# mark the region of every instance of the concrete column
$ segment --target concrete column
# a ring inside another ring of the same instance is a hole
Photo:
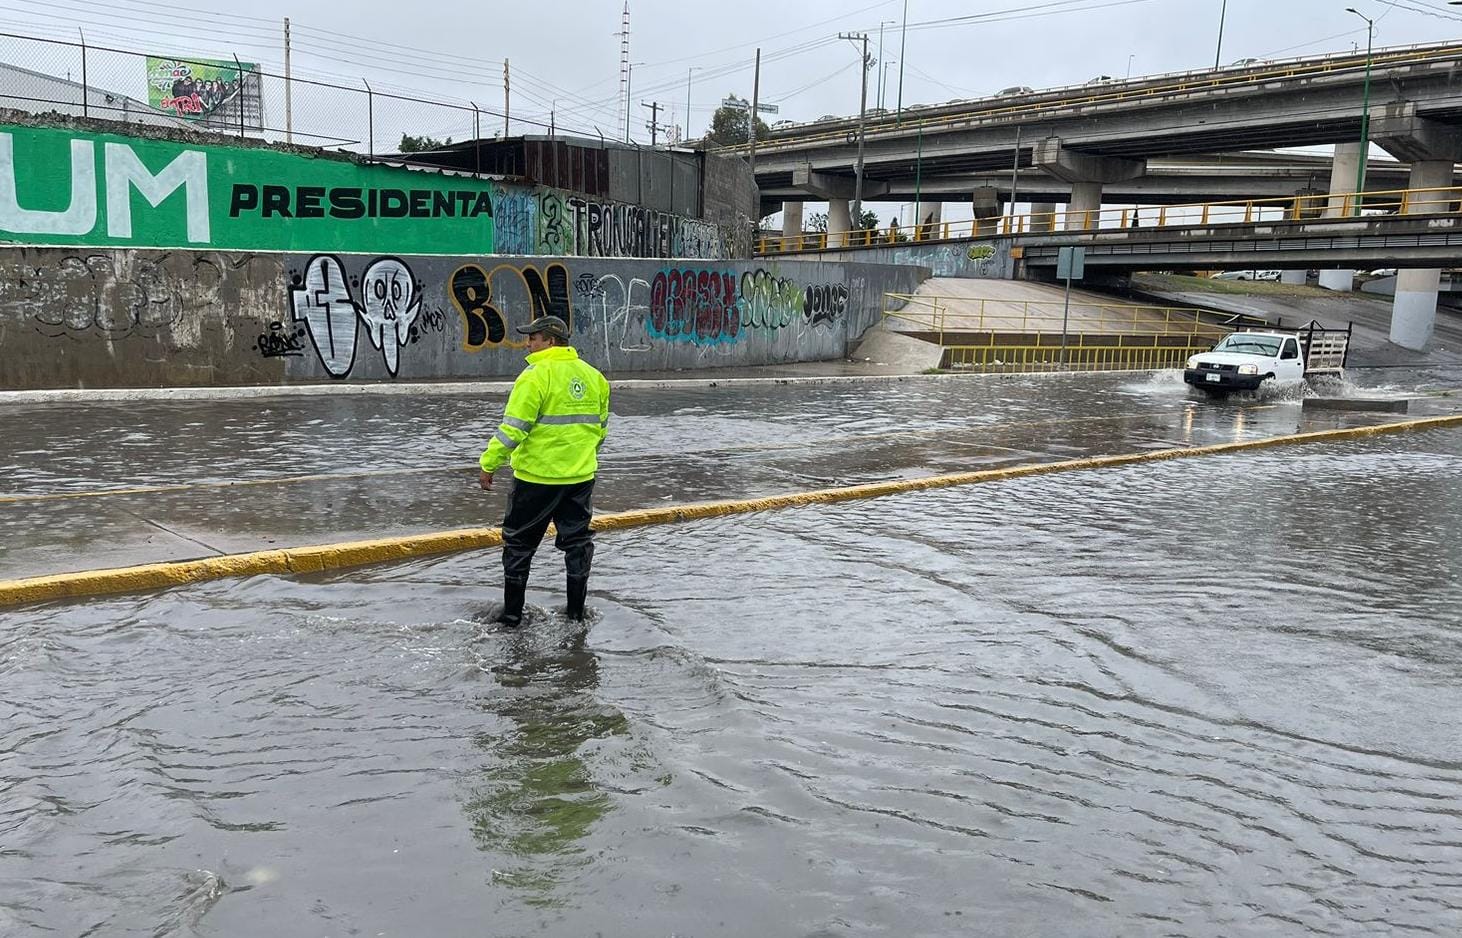
[[[1057,215],[1058,203],[1031,203],[1031,214],[1030,231],[1037,232],[1050,232],[1055,230],[1055,222]]]
[[[1065,229],[1070,230],[1078,230],[1097,227],[1102,201],[1102,182],[1077,182],[1072,184],[1072,194],[1065,220]]]
[[[794,237],[802,233],[803,219],[803,202],[783,202],[783,211],[782,232],[784,237]]]
[[[1356,186],[1356,178],[1360,163],[1361,143],[1357,142],[1335,145],[1332,160],[1332,172],[1328,191],[1332,194],[1325,212],[1326,217],[1340,217],[1345,211],[1345,200],[1341,194],[1353,192]],[[1337,292],[1351,292],[1353,289],[1355,270],[1322,270],[1319,274],[1319,286]]]
[[[939,229],[942,218],[942,202],[934,201],[919,201],[914,214],[914,227],[910,235],[916,240],[931,240],[941,237],[942,233]]]
[[[830,199],[829,203],[828,220],[828,247],[839,247],[846,246],[848,242],[848,233],[851,229],[851,208],[849,199]]]
[[[1440,276],[1440,269],[1403,269],[1398,271],[1389,338],[1392,343],[1414,350],[1422,350],[1432,337],[1435,323]],[[1416,161],[1412,164],[1409,182],[1409,189],[1437,189],[1452,186],[1454,167],[1452,159]],[[1445,212],[1456,193],[1433,192],[1414,195],[1406,207],[1405,214],[1431,214]]]

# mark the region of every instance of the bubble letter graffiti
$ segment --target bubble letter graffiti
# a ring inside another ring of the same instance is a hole
[[[338,378],[348,375],[353,365],[358,325],[356,307],[351,299],[341,263],[338,259],[330,256],[315,256],[309,263],[302,282],[297,279],[290,289],[293,319],[306,324],[322,364],[331,376]]]

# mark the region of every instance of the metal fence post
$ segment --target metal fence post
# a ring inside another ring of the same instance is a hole
[[[78,26],[78,33],[81,39],[82,61],[82,109],[84,118],[89,116],[89,97],[87,67],[88,67],[87,54],[87,46],[83,31]]]
[[[480,113],[477,105],[473,102],[469,101],[472,107],[474,118],[473,133],[475,165],[475,173],[480,176],[481,170],[480,125]]]
[[[373,109],[373,92],[366,80],[362,77],[362,82],[367,91],[368,101],[368,155],[370,159],[374,160],[374,132]]]
[[[239,137],[244,138],[244,101],[247,96],[246,79],[241,63],[235,52],[233,56],[236,66],[236,72],[239,82],[239,91],[236,101],[239,111]]]

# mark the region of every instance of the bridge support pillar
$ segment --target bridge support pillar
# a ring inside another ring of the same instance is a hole
[[[981,187],[974,190],[972,197],[972,209],[975,222],[972,233],[977,237],[986,237],[998,234],[1003,214],[1003,205],[998,190],[993,187]]]
[[[915,205],[913,240],[930,240],[942,238],[942,202],[927,202],[921,201]]]
[[[1074,182],[1072,186],[1072,194],[1065,217],[1065,230],[1084,230],[1098,227],[1102,201],[1102,182]]]
[[[793,238],[799,236],[803,230],[803,202],[783,202],[783,209],[782,232],[784,238]]]
[[[848,244],[848,233],[851,229],[851,220],[850,199],[829,199],[828,222],[827,226],[828,236],[828,247],[842,247]]]
[[[1457,194],[1452,188],[1455,162],[1462,156],[1462,130],[1419,115],[1415,102],[1399,101],[1385,105],[1382,115],[1371,122],[1371,137],[1386,151],[1397,158],[1411,162],[1408,194],[1403,204],[1404,214],[1432,214],[1445,212]],[[1440,275],[1439,269],[1406,269],[1398,272],[1389,339],[1394,344],[1414,350],[1424,349],[1434,332]]]
[[[1033,232],[1054,232],[1058,208],[1057,203],[1031,203],[1031,216],[1029,230]]]
[[[1098,227],[1103,184],[1130,181],[1146,174],[1146,161],[1099,155],[1066,148],[1060,138],[1054,136],[1038,140],[1032,148],[1032,162],[1050,175],[1072,185],[1072,194],[1065,219],[1067,231]]]
[[[1392,343],[1409,349],[1420,350],[1426,346],[1434,333],[1440,277],[1440,269],[1403,269],[1398,271],[1389,338]],[[1453,184],[1454,160],[1449,159],[1418,161],[1412,164],[1409,185],[1411,190],[1444,190]],[[1444,212],[1457,192],[1430,191],[1411,193],[1405,206],[1405,214],[1430,214]]]
[[[1344,194],[1354,191],[1360,164],[1361,146],[1359,142],[1335,145],[1332,161],[1332,172],[1329,187],[1331,195],[1325,213],[1325,217],[1340,217],[1346,212],[1348,200],[1344,198]],[[1338,270],[1321,270],[1319,276],[1319,286],[1337,292],[1349,292],[1353,290],[1355,271],[1348,269]]]

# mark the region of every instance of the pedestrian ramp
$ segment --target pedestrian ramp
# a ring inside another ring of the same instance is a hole
[[[1058,286],[1016,281],[932,277],[911,294],[885,294],[883,330],[938,346],[938,369],[1001,372],[1180,368],[1190,355],[1207,350],[1237,326],[1259,324],[1261,320],[1201,309],[1133,304],[1087,290],[1066,290]]]

